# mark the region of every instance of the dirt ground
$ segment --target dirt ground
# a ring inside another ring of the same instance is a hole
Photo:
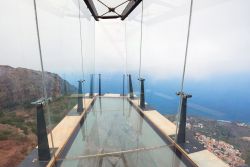
[[[19,165],[20,163],[32,149],[34,149],[36,145],[36,136],[34,135],[30,135],[26,138],[20,141],[11,139],[12,140],[4,140],[0,141],[0,167],[15,167]]]

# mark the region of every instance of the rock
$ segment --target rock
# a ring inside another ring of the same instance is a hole
[[[21,68],[15,68],[8,66],[0,65],[0,109],[4,108],[13,107],[16,105],[25,104],[29,104],[33,101],[37,100],[43,96],[42,75],[41,71],[37,71],[29,69]],[[58,75],[50,72],[45,72],[45,80],[46,90],[48,97],[58,97],[66,93],[75,92],[76,88]]]

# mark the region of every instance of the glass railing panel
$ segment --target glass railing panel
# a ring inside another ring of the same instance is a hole
[[[37,135],[40,131],[39,127],[44,129],[42,135],[47,136],[48,132],[48,124],[45,123],[48,119],[48,115],[46,115],[44,110],[41,110],[41,105],[37,103],[31,103],[36,101],[45,98],[41,67],[38,47],[38,43],[34,13],[33,1],[20,3],[20,1],[13,2],[1,3],[0,35],[2,40],[6,41],[0,46],[1,63],[0,68],[0,105],[0,143],[1,147],[0,158],[0,166],[17,166],[22,163],[23,166],[31,166],[33,160],[33,163],[37,163],[39,158],[37,154],[38,150],[36,147],[38,144],[37,139]],[[42,159],[44,164],[49,159]],[[24,161],[28,158],[32,161]],[[47,155],[50,154],[48,150]]]
[[[122,95],[124,88],[124,91],[127,91],[127,87],[126,85],[127,79],[125,75],[124,79],[124,85],[123,82],[123,74],[121,73],[110,74],[108,73],[102,73],[101,76],[101,95],[109,94],[113,94]],[[99,74],[97,74],[96,83],[96,92],[99,93]]]
[[[184,58],[186,36],[188,19],[189,3],[188,1],[179,1],[174,5],[170,7],[168,2],[164,2],[160,5],[156,2],[144,1],[143,8],[143,19],[142,16],[142,5],[139,5],[131,14],[126,22],[127,26],[128,56],[128,69],[134,72],[137,78],[140,70],[140,77],[145,79],[144,84],[144,93],[146,106],[144,110],[149,111],[155,110],[166,118],[166,122],[170,121],[171,126],[175,127],[178,121],[176,120],[179,103],[179,98],[176,94],[180,89],[181,78]],[[136,85],[138,100],[140,104],[141,82]],[[173,140],[175,140],[176,130],[173,133],[169,134]]]
[[[76,17],[68,17],[62,12],[51,9],[50,6],[54,6],[48,1],[38,1],[37,6],[38,22],[40,38],[41,42],[42,62],[41,62],[45,72],[44,75],[45,101],[44,112],[47,117],[46,123],[47,127],[49,148],[51,152],[51,158],[56,155],[56,151],[61,148],[60,144],[57,131],[57,125],[61,122],[65,122],[64,117],[68,115],[76,104],[76,98],[71,96],[72,94],[76,94],[78,85],[77,81],[82,79],[82,70],[81,57],[81,41],[79,37],[80,30],[79,29],[79,19]],[[69,76],[78,80],[71,80],[71,81],[63,79],[63,76]],[[78,10],[73,10],[72,15],[78,15]],[[76,75],[70,76],[70,75],[73,71]],[[67,95],[65,90],[68,86]],[[61,8],[62,11],[64,7],[55,6]],[[75,52],[70,52],[70,50],[74,50]],[[78,9],[76,5],[74,9]],[[73,46],[72,43],[77,43]],[[49,10],[48,12],[45,10]],[[77,113],[76,111],[73,112]]]
[[[79,23],[79,6],[73,2],[69,3],[65,6],[65,2],[36,1],[37,13],[37,26],[40,39],[37,39],[35,28],[34,29],[34,34],[27,30],[19,34],[26,34],[25,40],[21,38],[23,42],[25,54],[23,57],[19,55],[18,59],[22,60],[17,66],[28,68],[22,70],[20,79],[17,81],[21,87],[19,90],[23,89],[20,94],[24,97],[17,97],[26,103],[21,115],[25,115],[25,119],[20,122],[22,116],[15,122],[23,126],[30,139],[22,139],[24,143],[28,141],[29,145],[21,144],[26,147],[20,151],[23,159],[29,150],[35,149],[26,157],[21,166],[30,166],[34,163],[48,163],[62,145],[60,145],[60,140],[58,137],[58,129],[57,125],[64,123],[67,116],[79,116],[82,111],[78,113],[77,105],[79,101],[78,97],[83,96],[84,90],[84,83],[82,86],[82,90],[79,94],[79,86],[78,81],[84,80],[84,72],[90,74],[94,73],[93,57],[94,53],[94,35],[93,20],[85,13],[83,17],[81,14],[87,11],[84,6],[80,6],[80,16],[81,20]],[[22,6],[24,9],[31,10],[30,15],[34,16],[33,1]],[[39,58],[37,44],[37,40],[40,40],[41,54]],[[32,27],[36,26],[33,16],[28,25]],[[37,153],[40,148],[44,149],[43,154]],[[86,35],[85,41],[80,38],[81,35]],[[40,68],[43,67],[44,71],[43,78]],[[32,55],[37,55],[37,64],[35,60]],[[3,166],[15,166],[19,164],[10,164]],[[37,144],[36,133],[38,136],[38,149],[36,148]],[[87,53],[90,57],[83,58]],[[36,48],[34,53],[30,48]],[[29,106],[32,101],[34,106]],[[64,12],[66,7],[68,12]],[[12,159],[12,163],[17,162]],[[28,49],[31,53],[27,54]],[[24,81],[25,85],[20,84]],[[21,129],[19,134],[23,133]],[[21,159],[18,155],[15,157]],[[32,100],[27,103],[28,99]],[[15,119],[14,115],[11,116]],[[35,43],[32,45],[28,44]],[[85,66],[85,61],[87,65]]]
[[[37,139],[36,135],[37,131],[37,115],[36,106],[31,104],[33,102],[43,97],[42,92],[41,73],[39,63],[39,56],[32,67],[24,63],[14,64],[7,61],[3,56],[0,67],[1,74],[0,85],[1,89],[0,93],[1,98],[0,99],[1,103],[0,108],[0,137],[1,153],[0,166],[16,166],[20,164],[22,160],[34,150],[37,145]],[[21,48],[18,52],[16,51],[9,51],[10,57],[11,59],[15,59],[18,57],[27,58],[31,55],[20,54],[19,51],[25,48]],[[20,152],[18,153],[12,152],[14,148]],[[14,45],[19,42],[13,39],[13,45]],[[32,84],[32,87],[29,86]],[[35,159],[37,158],[35,155]]]
[[[209,152],[220,161],[229,166],[249,166],[249,143],[248,138],[250,130],[249,121],[249,98],[247,97],[250,92],[249,85],[249,70],[247,62],[249,61],[249,55],[250,49],[245,46],[249,44],[249,36],[246,32],[246,27],[247,18],[245,17],[248,10],[244,7],[248,3],[241,1],[232,1],[228,2],[219,2],[203,9],[201,4],[194,3],[194,9],[189,48],[186,75],[184,87],[184,92],[193,96],[187,99],[186,135],[185,144],[181,144],[184,149],[189,153],[205,150]]]
[[[92,94],[96,93],[97,80],[97,76],[95,72],[95,28],[95,22],[93,18],[90,19],[92,20],[85,20],[85,24],[82,25],[84,28],[82,32],[83,47],[82,54],[83,60],[82,58],[83,64],[83,70],[82,68],[84,75],[84,86],[85,92],[87,96],[92,96]],[[84,12],[83,15],[85,15]]]

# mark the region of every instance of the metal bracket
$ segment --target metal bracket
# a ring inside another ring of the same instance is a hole
[[[47,97],[49,98],[41,98],[36,101],[30,103],[33,105],[44,105],[52,101],[52,97]]]

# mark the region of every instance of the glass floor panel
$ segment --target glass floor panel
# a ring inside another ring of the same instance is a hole
[[[80,157],[73,159],[64,159],[62,164],[60,165],[62,166],[69,167],[73,166],[78,167],[128,167],[185,167],[185,166],[182,161],[178,158],[176,156],[167,146],[161,148],[149,150],[143,150],[125,153],[119,153],[111,155],[111,154],[106,155],[102,154],[97,155],[94,157]]]
[[[82,125],[79,125],[78,129],[71,142],[66,148],[58,162],[59,166],[71,167],[88,166],[109,167],[117,167],[148,166],[152,167],[171,166],[169,165],[184,167],[185,165],[170,148],[167,144],[153,129],[143,118],[129,102],[126,98],[98,97],[94,103],[93,107],[88,112]]]

